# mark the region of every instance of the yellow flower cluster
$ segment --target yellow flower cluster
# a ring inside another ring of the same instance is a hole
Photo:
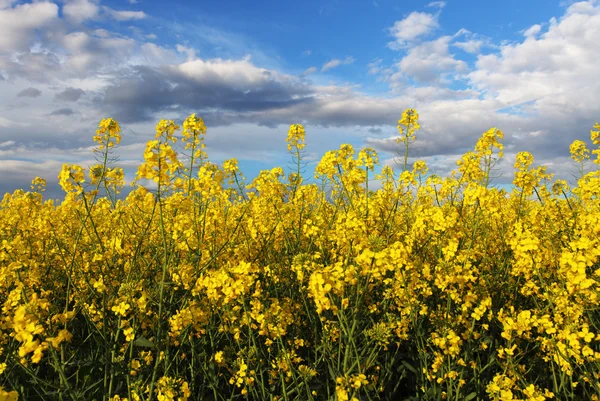
[[[113,147],[116,145],[120,144],[121,138],[121,130],[120,126],[118,122],[111,118],[107,118],[100,121],[96,134],[93,136],[93,140],[100,145],[97,149],[102,150]]]
[[[305,141],[305,131],[303,126],[299,124],[292,124],[289,129],[287,139],[287,147],[288,151],[292,152],[292,149],[302,150],[305,146],[304,139]]]
[[[161,120],[156,127],[156,139],[147,142],[144,154],[144,163],[139,166],[137,173],[137,179],[145,179],[154,181],[160,187],[169,187],[172,183],[171,179],[178,171],[183,166],[178,158],[177,153],[172,146],[177,140],[173,133],[180,128],[171,120]]]
[[[19,190],[3,196],[0,206],[0,400],[34,399],[161,400],[398,400],[600,400],[600,173],[583,162],[600,153],[600,125],[596,124],[590,135],[594,150],[575,140],[569,150],[581,173],[575,186],[554,178],[527,152],[517,153],[512,192],[493,188],[493,168],[503,156],[502,130],[488,129],[446,178],[431,175],[422,159],[407,166],[408,148],[420,126],[416,110],[407,109],[398,123],[405,159],[402,171],[379,165],[379,155],[371,148],[358,150],[346,143],[324,155],[315,168],[316,184],[303,182],[305,128],[297,123],[289,128],[287,142],[293,161],[290,173],[280,167],[262,171],[246,184],[235,158],[218,165],[209,162],[204,147],[205,121],[193,114],[179,126],[169,119],[158,122],[155,139],[149,140],[131,192],[119,195],[125,176],[112,154],[121,140],[119,123],[111,119],[102,120],[95,135],[97,163],[88,168],[65,164],[57,179],[67,195],[59,202],[44,199],[45,180],[34,178],[30,192]]]

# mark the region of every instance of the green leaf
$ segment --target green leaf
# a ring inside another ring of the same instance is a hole
[[[407,362],[403,360],[402,362],[401,360],[402,365],[415,374],[417,374],[417,370],[411,365]]]
[[[150,341],[142,336],[138,337],[134,340],[134,345],[139,347],[150,348],[154,348],[154,344]]]
[[[478,395],[474,392],[471,393],[464,398],[465,401],[469,401],[476,397]]]

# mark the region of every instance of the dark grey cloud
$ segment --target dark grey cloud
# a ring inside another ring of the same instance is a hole
[[[146,66],[136,66],[125,71],[107,87],[102,97],[97,99],[102,107],[106,109],[119,120],[126,123],[143,121],[154,118],[152,114],[169,111],[180,111],[184,113],[191,111],[203,111],[207,121],[215,125],[226,125],[234,122],[243,114],[288,108],[313,101],[311,88],[301,80],[291,80],[283,81],[271,76],[269,71],[264,71],[257,83],[251,80],[240,82],[224,79],[216,74],[206,73],[198,80],[180,73],[176,69],[154,68]]]
[[[50,115],[55,116],[63,115],[65,116],[69,116],[74,114],[75,112],[70,108],[61,108],[51,112]]]
[[[58,55],[49,51],[41,52],[25,51],[27,52],[16,53],[10,57],[0,57],[0,72],[4,74],[9,81],[15,78],[23,78],[29,81],[46,83],[53,80],[58,75],[62,72],[60,59]]]
[[[61,92],[56,94],[55,97],[56,100],[65,101],[75,102],[81,98],[85,93],[85,91],[79,88],[66,88]]]
[[[20,91],[17,95],[17,97],[28,97],[32,98],[39,97],[42,93],[40,90],[32,87],[30,87]]]
[[[214,62],[198,60],[194,62],[167,67],[137,66],[121,70],[101,94],[93,99],[93,103],[105,115],[110,115],[122,123],[150,122],[167,113],[179,113],[180,119],[193,111],[201,115],[209,126],[225,126],[237,123],[250,123],[268,127],[298,123],[324,127],[378,126],[386,123],[394,124],[404,108],[414,106],[414,98],[403,97],[384,99],[362,95],[347,87],[331,86],[316,86],[303,79],[258,68],[245,61],[220,61]]]

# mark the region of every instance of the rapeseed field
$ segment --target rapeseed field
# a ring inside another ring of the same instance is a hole
[[[447,178],[430,175],[425,161],[407,164],[419,127],[417,111],[408,108],[398,123],[399,169],[380,168],[377,153],[370,148],[357,151],[347,144],[325,154],[315,169],[315,183],[303,182],[304,127],[292,124],[286,141],[294,169],[287,177],[282,168],[262,171],[252,182],[245,179],[234,158],[219,165],[210,162],[203,143],[207,130],[202,119],[192,114],[179,126],[173,121],[159,121],[154,139],[148,142],[130,193],[124,197],[125,175],[117,160],[121,129],[114,119],[102,120],[94,136],[97,164],[88,168],[65,164],[58,178],[66,196],[59,203],[43,199],[45,180],[34,178],[31,189],[4,195],[0,207],[0,400],[178,400],[505,400],[600,400],[600,171],[585,172],[589,161],[600,165],[600,124],[591,131],[592,150],[582,141],[574,141],[569,152],[580,173],[576,187],[555,179],[526,152],[517,153],[512,191],[497,189],[491,183],[496,163],[503,157],[503,133],[495,127],[485,132]]]

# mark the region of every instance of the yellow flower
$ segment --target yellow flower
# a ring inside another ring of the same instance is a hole
[[[49,341],[52,346],[57,349],[59,348],[61,343],[65,341],[69,342],[73,336],[67,329],[61,329],[56,337],[48,338],[47,337],[46,341]]]
[[[413,173],[415,174],[424,175],[427,173],[428,169],[425,161],[421,160],[418,160],[414,163],[413,168]]]
[[[77,165],[64,164],[58,177],[59,179],[59,183],[63,190],[68,193],[74,191],[77,193],[81,193],[83,190],[82,184],[85,182],[85,174],[83,168]]]
[[[378,154],[374,149],[370,148],[366,148],[361,150],[358,154],[357,159],[357,166],[365,166],[368,170],[373,170],[375,165],[379,163]]]
[[[570,146],[571,158],[577,162],[577,163],[581,163],[590,158],[590,151],[586,146],[585,142],[579,140],[575,140]]]
[[[135,330],[131,327],[127,327],[123,332],[125,336],[125,340],[128,342],[130,342],[134,340],[135,336]]]
[[[0,388],[0,401],[18,401],[19,397],[17,391],[6,391],[1,385]]]
[[[304,142],[305,138],[305,131],[303,126],[299,124],[292,124],[289,129],[287,139],[286,138],[287,145],[287,149],[291,152],[294,148],[298,151],[303,149],[305,146]]]
[[[114,313],[123,317],[125,317],[126,316],[128,311],[131,307],[128,303],[122,301],[117,305],[113,306],[111,309]]]
[[[121,129],[117,121],[111,118],[107,118],[100,121],[98,128],[95,135],[93,136],[93,140],[100,145],[96,150],[102,150],[106,147],[110,148],[115,146],[115,144],[119,144],[121,140],[121,134],[120,136]]]
[[[44,192],[46,187],[46,180],[40,177],[36,177],[32,180],[31,185],[31,189],[38,192]]]

